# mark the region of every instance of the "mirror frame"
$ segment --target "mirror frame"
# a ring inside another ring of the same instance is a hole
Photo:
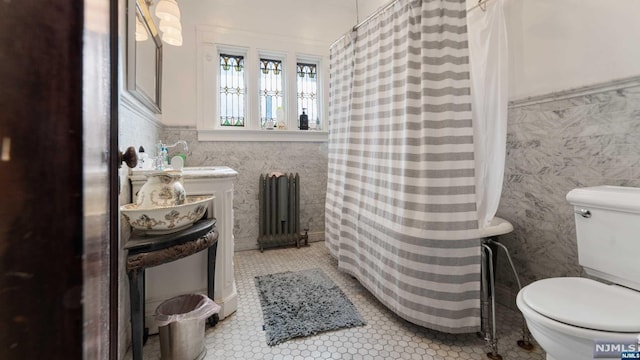
[[[161,113],[162,66],[162,44],[159,33],[151,15],[149,8],[145,0],[128,0],[127,3],[127,71],[127,90],[144,105],[156,113]],[[156,78],[154,94],[148,94],[138,87],[136,81],[136,42],[135,38],[136,14],[140,14],[141,20],[154,42],[156,47],[156,59],[155,64],[147,64],[155,67],[155,76]]]

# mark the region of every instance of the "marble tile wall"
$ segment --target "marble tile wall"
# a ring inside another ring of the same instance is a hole
[[[514,226],[514,232],[502,237],[501,241],[509,248],[524,285],[540,278],[563,276],[577,276],[583,274],[578,263],[572,210],[565,198],[567,192],[576,187],[603,185],[640,186],[640,83],[626,88],[554,100],[552,96],[532,104],[510,106],[509,110],[506,165],[502,199],[497,215],[509,220]],[[299,172],[303,181],[301,221],[315,233],[324,232],[324,204],[326,184],[327,149],[325,143],[217,142],[198,142],[195,129],[167,128],[160,136],[163,141],[172,142],[182,139],[189,141],[190,147],[186,166],[227,165],[239,171],[234,198],[236,250],[256,249],[258,209],[257,180],[260,174],[270,171]],[[498,271],[499,298],[506,304],[512,306],[517,292],[505,258],[500,257]]]
[[[514,232],[500,239],[509,248],[524,285],[538,279],[563,276],[578,276],[583,274],[578,262],[573,212],[565,197],[570,190],[577,187],[603,185],[640,186],[640,83],[630,87],[558,100],[551,98],[545,101],[527,105],[510,107],[508,117],[507,154],[502,198],[497,215],[509,220],[514,226]],[[499,258],[497,281],[499,285],[508,287],[508,298],[497,298],[508,305],[513,305],[517,291],[505,257]]]
[[[134,146],[136,150],[142,145],[147,150],[152,150],[159,137],[162,127],[160,123],[156,120],[154,115],[143,110],[135,109],[128,106],[120,105],[119,110],[119,144],[120,150],[124,151],[128,146]],[[119,311],[118,359],[123,358],[130,344],[130,325],[129,296],[128,281],[125,266],[125,251],[122,250],[123,245],[121,242],[119,256],[119,299],[118,303]],[[128,180],[128,169],[124,164],[120,171],[120,186],[121,190],[119,200],[120,204],[123,205],[131,202],[129,181]],[[120,239],[127,239],[129,236],[129,226],[121,226],[121,232]],[[121,217],[121,224],[127,221]]]
[[[197,141],[196,129],[166,128],[161,137],[164,142],[172,143],[178,140],[187,140],[189,147],[185,166],[205,166],[226,165],[238,171],[238,176],[234,186],[234,221],[235,251],[257,249],[258,221],[258,183],[260,174],[265,174],[274,171],[299,173],[301,179],[300,220],[303,228],[308,228],[313,239],[324,239],[324,208],[327,174],[327,142],[235,142]]]
[[[126,104],[119,107],[119,147],[122,152],[128,147],[133,146],[138,151],[139,147],[143,146],[148,154],[153,154],[155,144],[157,143],[163,128],[160,122],[156,119],[154,114],[148,112],[144,109],[139,109],[135,108],[128,102],[121,101],[121,103]],[[128,169],[124,164],[120,172],[120,181],[121,185],[120,200],[120,204],[125,204],[130,202],[130,190],[128,178]]]

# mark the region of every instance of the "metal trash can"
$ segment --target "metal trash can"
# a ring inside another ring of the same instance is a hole
[[[155,318],[159,328],[161,355],[161,360],[199,360],[204,358],[206,354],[206,348],[204,344],[205,320],[210,316],[219,312],[220,306],[205,295],[197,294],[187,294],[178,296],[165,301],[158,306],[155,311]]]

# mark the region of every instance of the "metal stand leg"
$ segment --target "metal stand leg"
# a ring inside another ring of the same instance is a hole
[[[136,269],[128,272],[130,291],[130,307],[131,315],[132,337],[132,354],[133,360],[142,360],[142,352],[144,337],[144,270]]]
[[[486,356],[493,360],[502,360],[502,356],[498,354],[498,349],[497,345],[498,339],[496,333],[495,306],[495,278],[493,268],[493,252],[490,246],[483,242],[482,246],[486,253],[486,259],[488,259],[489,281],[489,286],[491,301],[491,306],[490,310],[491,316],[490,327],[490,331],[485,332],[485,339],[491,351]],[[484,267],[486,270],[487,266],[485,261]],[[484,278],[486,272],[483,275]]]
[[[522,348],[529,351],[533,350],[534,346],[531,342],[531,337],[527,327],[526,322],[522,315],[522,339],[517,342],[517,345]],[[518,286],[519,292],[522,288],[517,272],[509,252],[506,246],[489,238],[488,243],[498,246],[503,249],[506,255],[515,278]]]
[[[490,325],[490,298],[488,286],[488,276],[487,278],[488,270],[488,261],[486,252],[483,246],[481,244],[481,324],[482,326],[481,331],[478,335],[486,340],[490,335],[491,330]]]
[[[208,297],[214,300],[215,282],[215,271],[217,252],[217,243],[212,246],[208,248],[207,263],[207,293]],[[219,320],[219,316],[217,313],[207,318],[207,323],[211,326],[215,326]]]

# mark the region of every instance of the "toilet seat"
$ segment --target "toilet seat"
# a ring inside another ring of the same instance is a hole
[[[526,305],[536,312],[549,318],[569,325],[601,331],[624,333],[640,333],[640,293],[624,287],[609,285],[585,278],[567,277],[563,278],[553,278],[536,281],[522,289],[522,299]]]

